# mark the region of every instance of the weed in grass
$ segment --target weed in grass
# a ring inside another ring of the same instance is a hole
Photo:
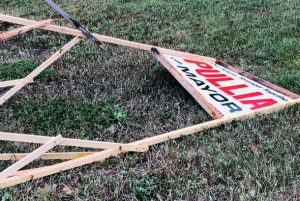
[[[138,179],[133,179],[133,185],[135,190],[134,190],[136,195],[138,199],[142,200],[149,199],[149,195],[150,196],[154,197],[154,193],[156,192],[157,186],[156,181],[157,179],[148,175],[144,175],[142,178]]]
[[[2,195],[1,200],[2,201],[8,201],[11,197],[11,195],[7,192],[6,192]]]

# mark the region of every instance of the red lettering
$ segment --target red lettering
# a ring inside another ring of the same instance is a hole
[[[191,60],[185,59],[183,60],[186,61],[184,62],[191,63],[195,64],[201,68],[208,69],[213,69],[213,67],[208,64],[204,62]]]
[[[241,101],[241,103],[246,104],[250,104],[254,106],[250,109],[253,110],[269,106],[273,105],[277,103],[278,102],[272,99],[258,99],[256,100],[249,100]]]
[[[245,88],[249,87],[248,86],[244,84],[240,84],[240,85],[229,86],[225,87],[221,87],[218,89],[220,89],[226,93],[226,94],[231,95],[236,95],[231,91],[238,89]]]
[[[234,80],[234,79],[222,73],[218,70],[214,69],[213,66],[209,65],[208,63],[186,59],[184,59],[185,62],[190,63],[197,65],[200,69],[196,69],[197,74],[198,74],[203,77],[207,78],[206,80],[227,94],[230,95],[237,100],[241,100],[240,102],[243,104],[247,105],[251,105],[251,110],[255,110],[261,108],[270,106],[275,104],[278,102],[275,100],[270,98],[268,99],[244,100],[241,99],[251,98],[263,95],[263,93],[259,92],[255,92],[238,95],[236,95],[233,91],[235,90],[250,87],[245,84],[241,84],[237,85],[222,87],[220,83],[221,82],[231,81]]]
[[[250,93],[239,95],[233,96],[234,98],[238,100],[242,99],[249,98],[262,95],[264,94],[260,92],[252,92],[254,93]]]
[[[227,75],[223,74],[210,74],[213,73],[220,73],[220,71],[216,70],[211,70],[197,69],[196,72],[200,75],[204,77],[227,77]]]
[[[220,82],[229,81],[235,80],[233,78],[229,77],[226,77],[222,78],[217,78],[207,79],[207,81],[208,81],[212,84],[217,87],[222,86],[218,83]]]

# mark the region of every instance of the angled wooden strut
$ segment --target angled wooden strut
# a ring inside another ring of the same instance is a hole
[[[227,124],[233,121],[255,117],[257,115],[267,114],[273,112],[289,107],[296,104],[300,104],[300,99],[296,99],[289,102],[271,106],[253,111],[246,114],[237,115],[232,117],[213,120],[211,121],[188,127],[174,131],[136,141],[137,142],[130,143],[130,145],[144,145],[149,146],[157,144],[164,142],[184,136],[189,135],[203,131],[207,129],[219,126],[223,124]],[[57,164],[31,170],[26,170],[18,175],[18,172],[13,175],[17,175],[0,181],[0,188],[4,188],[35,179],[43,177],[87,164],[103,161],[109,157],[118,155],[127,151],[121,151],[117,149],[109,149],[96,153],[78,158]]]
[[[105,144],[109,146],[104,151],[84,154],[81,157],[80,152],[78,155],[70,153],[52,153],[39,155],[38,158],[46,157],[71,159],[71,160],[49,166],[19,171],[10,171],[10,178],[4,178],[0,180],[0,188],[4,188],[24,182],[54,174],[63,171],[91,163],[103,161],[109,157],[118,155],[130,151],[118,146],[113,146],[110,144]],[[270,113],[300,103],[300,99],[295,99],[284,103],[278,104],[246,113],[202,123],[192,126],[144,139],[133,142],[126,145],[136,148],[147,148],[150,146],[195,133],[201,132],[206,129],[216,127],[220,125],[229,123],[235,120],[250,118],[257,115]],[[15,84],[12,84],[13,88],[0,98],[0,105],[2,104],[35,77],[50,65],[55,60],[59,57],[60,51],[54,56],[50,57],[47,61],[30,74],[31,76],[25,78]],[[115,38],[96,34],[92,34],[98,39],[104,42],[150,51],[154,46],[144,44]],[[199,59],[213,63],[217,60],[213,58],[200,56],[192,54],[156,47],[161,53],[182,57],[188,59],[197,60]],[[76,36],[70,43],[77,38],[78,41],[71,45],[72,46],[79,42],[79,37],[84,37],[80,31],[70,28],[52,25],[45,25],[42,29],[66,34]],[[54,138],[39,136],[34,137],[26,135],[21,135],[15,136],[9,135],[7,136],[2,136],[4,140],[18,141],[18,139],[23,137],[22,142],[24,141],[43,144]],[[37,24],[39,22],[3,15],[0,14],[0,20],[23,25]],[[60,145],[64,143],[68,146],[79,146],[75,143],[81,144],[82,147],[87,147],[90,143],[94,144],[94,142],[88,141],[79,141],[75,139],[65,139]],[[22,161],[32,154],[24,154],[16,155],[15,159]],[[11,155],[0,155],[0,157],[5,158],[14,157]]]
[[[81,40],[80,37],[76,37],[73,39],[63,47],[55,53],[48,59],[33,71],[23,79],[19,82],[12,88],[3,95],[0,98],[0,106],[4,103],[27,84],[33,81],[33,79],[37,76],[47,68],[55,61],[59,58],[74,46]]]
[[[83,148],[104,149],[117,149],[126,151],[139,152],[144,152],[150,149],[146,146],[135,146],[127,144],[108,142],[99,141],[85,140],[67,138],[63,138],[65,139],[58,145],[62,146],[83,147]],[[0,141],[7,141],[20,142],[35,143],[42,144],[47,142],[53,138],[54,137],[42,136],[33,135],[21,134],[10,133],[4,132],[0,132]]]
[[[54,153],[46,153],[42,154],[39,158],[36,159],[47,160],[66,160],[73,159],[88,155],[95,153],[96,152],[56,152]],[[20,160],[21,159],[25,157],[31,153],[8,153],[6,154],[0,154],[0,161]]]
[[[0,42],[13,36],[30,31],[34,29],[39,28],[52,23],[52,20],[50,19],[42,21],[41,21],[37,23],[30,24],[22,27],[11,30],[0,34]]]
[[[22,82],[24,80],[22,79],[15,79],[17,80],[2,81],[0,83],[0,88],[2,88],[14,86]],[[32,81],[30,82],[28,83],[30,83],[34,82]]]
[[[42,146],[18,161],[11,166],[4,170],[0,173],[0,179],[2,179],[6,178],[10,176],[15,172],[26,166],[28,164],[34,160],[38,158],[43,154],[47,152],[54,147],[60,143],[63,139],[61,135],[58,135],[58,136],[52,139],[48,142],[43,145]]]
[[[156,48],[161,52],[165,54],[171,54],[171,55],[183,57],[187,59],[195,59],[195,60],[199,59],[204,60],[208,62],[214,62],[217,60],[214,58],[202,56],[201,56],[185,52],[177,51],[168,49],[145,44],[121,39],[102,35],[97,34],[93,34],[97,39],[103,42],[129,47],[135,48],[143,50],[148,51],[150,52],[152,48]],[[86,37],[78,30],[66,27],[59,26],[53,25],[47,25],[43,27],[39,27],[42,29],[51,31],[65,34],[75,36]],[[20,18],[6,15],[0,14],[0,21],[2,21],[23,25],[28,25],[36,23],[38,23],[37,21]]]

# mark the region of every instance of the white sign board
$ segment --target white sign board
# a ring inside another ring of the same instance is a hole
[[[291,98],[257,82],[232,71],[227,68],[215,63],[208,63],[204,61],[198,61],[180,58],[180,57],[163,54],[162,56],[167,60],[172,69],[168,69],[175,77],[179,82],[181,78],[181,85],[185,80],[185,85],[184,85],[197,101],[216,118],[221,118],[247,112],[273,105],[279,103],[288,102]]]

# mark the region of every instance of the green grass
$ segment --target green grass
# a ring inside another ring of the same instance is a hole
[[[55,97],[46,101],[38,99],[34,100],[26,100],[22,106],[20,107],[16,116],[25,124],[30,126],[28,131],[32,133],[57,133],[63,131],[67,132],[72,131],[80,133],[84,138],[88,134],[92,134],[98,132],[103,132],[103,130],[113,124],[121,126],[125,122],[128,117],[127,112],[117,105],[110,103],[97,103],[99,102],[83,103],[78,101],[64,100],[58,97]]]
[[[0,72],[0,79],[1,81],[8,80],[20,79],[24,78],[29,74],[36,68],[41,64],[41,62],[28,60],[20,60],[18,61],[10,62],[6,62],[2,64],[0,64],[1,71]],[[41,74],[37,77],[37,79],[42,81],[49,82],[54,80],[58,77],[58,73],[55,69],[51,68],[47,69]]]
[[[155,146],[147,153],[140,154],[130,153],[98,163],[78,168],[38,180],[1,190],[0,195],[1,200],[216,200],[300,200],[300,157],[299,153],[300,141],[300,107],[296,106],[287,110],[250,120],[236,122],[174,141]],[[75,47],[38,78],[39,82],[28,86],[0,108],[0,126],[2,131],[20,132],[54,136],[61,133],[65,137],[104,140],[119,142],[129,142],[209,120],[210,118],[185,90],[176,81],[171,75],[148,54],[142,51],[116,46],[106,46],[109,52],[103,51],[89,41],[83,41]],[[300,94],[300,33],[300,2],[279,0],[266,1],[256,0],[227,1],[211,0],[188,1],[178,0],[142,0],[138,1],[110,0],[93,1],[84,0],[80,1],[55,1],[91,31],[102,34],[223,59],[248,71],[294,92]],[[0,44],[0,80],[21,78],[66,43],[71,37],[45,31],[36,30],[13,38]],[[65,20],[42,1],[36,0],[5,0],[0,2],[0,13],[40,20],[51,17],[56,19],[56,24],[69,25]],[[34,146],[2,142],[0,152],[30,152]],[[0,26],[0,31],[14,28],[9,24],[3,22]],[[62,147],[54,151],[61,151],[75,150]],[[0,167],[4,168],[9,164],[2,162]],[[115,132],[107,132],[111,127],[115,128]],[[66,193],[65,186],[72,191]],[[34,167],[40,163],[36,163],[28,167]],[[39,165],[53,164],[48,162]]]

